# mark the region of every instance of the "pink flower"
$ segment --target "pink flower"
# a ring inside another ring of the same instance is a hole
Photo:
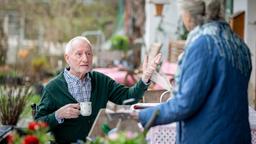
[[[130,131],[127,131],[125,134],[126,138],[131,139],[135,138],[137,135],[137,134]]]
[[[110,136],[108,136],[110,140],[116,140],[118,138],[118,134],[115,132],[110,134],[108,135]]]

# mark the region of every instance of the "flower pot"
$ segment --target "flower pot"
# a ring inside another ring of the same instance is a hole
[[[155,16],[161,16],[162,15],[163,7],[164,9],[164,4],[155,4]]]

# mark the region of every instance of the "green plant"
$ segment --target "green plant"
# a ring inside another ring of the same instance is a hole
[[[103,132],[106,136],[104,137],[97,137],[95,141],[89,142],[86,144],[147,144],[146,137],[146,135],[153,123],[157,117],[160,113],[160,110],[158,109],[154,111],[151,117],[146,124],[143,131],[139,131],[135,132],[128,130],[122,130],[124,131],[118,130],[118,127],[111,130],[109,126],[105,123],[101,125],[101,128]]]
[[[43,144],[51,142],[49,141],[54,141],[54,137],[48,133],[49,128],[47,123],[41,122],[30,122],[28,125],[28,127],[23,129],[18,129],[7,136],[7,140],[8,144]]]
[[[111,40],[112,48],[118,50],[126,52],[129,50],[129,42],[128,37],[127,37],[123,35],[116,35],[112,37]]]
[[[178,25],[176,33],[178,40],[186,40],[189,32],[186,28],[182,20],[180,19],[179,18]]]
[[[40,101],[41,97],[38,95],[31,95],[27,102],[25,107],[21,115],[22,118],[27,118],[31,117],[32,111],[31,105],[34,104],[38,104]]]
[[[21,86],[1,86],[0,89],[0,122],[4,125],[16,125],[20,117],[20,116],[24,109],[32,93],[32,90],[29,88],[31,87]]]
[[[118,132],[112,133],[105,137],[97,137],[95,141],[91,142],[88,142],[88,144],[146,144],[147,142],[143,133],[136,133],[129,131],[122,131]]]
[[[4,72],[0,72],[0,77],[15,77],[19,76],[19,73],[17,71],[11,70],[13,71]]]
[[[32,60],[32,65],[33,69],[35,72],[39,72],[48,67],[49,64],[48,63],[46,57],[37,57]]]

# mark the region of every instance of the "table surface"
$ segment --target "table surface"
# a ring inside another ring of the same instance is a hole
[[[130,86],[136,83],[140,76],[138,77],[137,77],[134,75],[133,74],[127,75],[127,71],[123,70],[125,68],[117,67],[112,67],[110,68],[94,68],[93,70],[104,74],[110,77],[116,81],[116,82]],[[175,74],[177,68],[177,64],[168,62],[169,61],[164,61],[161,66],[160,70],[160,74],[161,73],[165,74],[168,78],[169,80],[172,79]],[[157,85],[156,84],[153,88],[153,89],[158,90],[164,89],[161,86]]]
[[[175,144],[176,130],[176,125],[175,123],[171,123],[171,124],[164,125],[152,127],[148,133],[147,135],[148,143],[151,144]],[[252,143],[252,144],[256,144],[256,112],[253,108],[249,107],[249,120],[251,129]]]
[[[117,82],[123,84],[130,86],[136,83],[136,79],[132,76],[134,75],[128,74],[128,72],[117,67],[113,67],[111,68],[97,68],[93,69],[93,70],[104,74],[108,76]]]

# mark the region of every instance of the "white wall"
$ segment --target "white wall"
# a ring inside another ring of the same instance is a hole
[[[233,10],[235,12],[243,10],[246,10],[247,8],[247,1],[249,0],[233,0],[234,7]]]
[[[146,11],[146,15],[145,30],[144,41],[145,39],[146,50],[150,50],[149,49],[152,43],[157,42],[159,42],[163,44],[161,51],[165,60],[168,56],[168,52],[169,54],[168,48],[170,39],[175,39],[174,36],[174,34],[176,30],[178,18],[178,15],[176,5],[176,0],[171,0],[169,4],[165,4],[164,6],[163,15],[163,19],[161,22],[161,17],[157,16],[155,16],[155,8],[154,4],[150,3],[147,0],[146,3],[145,9]],[[160,24],[164,31],[164,33],[157,30],[157,29],[159,25]],[[146,53],[144,52],[146,51],[142,51],[142,54]]]
[[[8,46],[7,57],[6,64],[10,64],[11,65],[16,64],[17,60],[18,62],[16,55],[17,55],[18,47],[18,37],[16,36],[11,36],[13,37],[8,37]]]
[[[247,37],[246,36],[246,41],[251,50],[252,54],[252,61],[253,69],[252,73],[251,82],[252,88],[250,92],[253,97],[254,97],[254,103],[256,108],[256,73],[255,75],[256,70],[255,65],[256,67],[256,0],[248,0],[248,5],[247,10],[248,10],[246,23],[247,23],[246,33]]]
[[[256,104],[256,82],[256,78],[255,74],[256,68],[255,69],[256,63],[256,24],[252,24],[255,22],[256,22],[256,0],[234,0],[234,12],[245,10],[246,14],[245,21],[245,41],[249,47],[251,51],[252,55],[252,64],[253,68],[252,72],[251,79],[249,87],[249,94],[251,98],[251,104],[253,99],[254,99],[254,104]]]

